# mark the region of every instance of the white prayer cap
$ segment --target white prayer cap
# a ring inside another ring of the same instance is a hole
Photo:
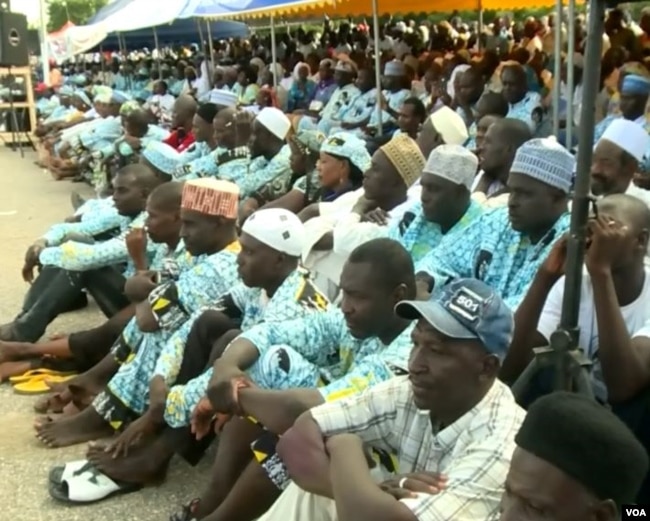
[[[617,118],[612,121],[603,134],[599,141],[604,140],[611,142],[632,156],[638,161],[642,161],[650,147],[650,136],[642,126],[632,121],[621,118]]]
[[[271,73],[278,77],[283,77],[285,73],[285,71],[284,67],[280,64],[276,62],[269,65],[268,68]]]
[[[478,169],[479,160],[475,155],[461,145],[445,144],[437,147],[431,152],[422,173],[438,176],[459,185],[463,185],[470,191]]]
[[[238,96],[233,92],[222,89],[214,90],[210,93],[210,102],[220,107],[224,107],[233,108],[237,106],[238,100]]]
[[[241,231],[275,250],[279,251],[293,257],[297,257],[301,255],[306,238],[305,226],[293,212],[279,208],[259,210],[251,215],[245,222]]]
[[[445,144],[462,145],[466,142],[469,136],[466,125],[461,116],[447,106],[443,106],[432,114],[429,119],[434,128],[442,137]]]
[[[391,60],[385,64],[384,74],[387,76],[405,76],[405,68],[404,63],[398,60]]]
[[[291,127],[291,122],[282,111],[274,107],[266,107],[260,111],[256,118],[256,120],[274,135],[283,141],[285,139]]]
[[[356,67],[354,63],[350,61],[344,60],[339,60],[336,65],[335,67],[335,71],[343,72],[352,74],[356,73]]]

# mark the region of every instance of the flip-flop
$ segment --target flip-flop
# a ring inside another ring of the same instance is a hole
[[[141,489],[142,485],[121,482],[112,479],[102,473],[88,461],[83,465],[64,477],[66,470],[62,469],[62,481],[58,484],[49,480],[48,487],[51,496],[58,501],[72,505],[89,504],[98,502],[114,496],[135,492]],[[50,477],[56,477],[56,472]]]
[[[46,379],[49,377],[55,377],[75,375],[75,372],[71,371],[59,371],[51,369],[43,368],[33,369],[26,372],[21,375],[15,376],[9,378],[10,383],[22,383],[34,379]]]
[[[27,395],[37,395],[50,393],[51,389],[48,383],[58,383],[68,381],[76,375],[72,375],[68,376],[59,376],[53,377],[49,376],[42,379],[39,376],[34,379],[13,385],[14,394]]]

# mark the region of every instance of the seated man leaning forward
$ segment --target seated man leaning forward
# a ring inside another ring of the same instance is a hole
[[[418,320],[412,334],[413,347],[409,363],[409,376],[396,377],[361,394],[316,407],[303,414],[278,442],[278,452],[294,481],[260,520],[323,519],[352,521],[415,520],[424,521],[483,520],[498,510],[507,470],[515,447],[514,438],[524,418],[524,412],[515,402],[510,390],[497,379],[500,363],[509,346],[514,326],[513,315],[498,295],[484,283],[473,279],[458,279],[444,288],[438,300],[400,302],[396,308],[397,315]],[[396,454],[399,462],[398,474],[381,485],[376,484],[367,465],[364,445],[379,447]]]

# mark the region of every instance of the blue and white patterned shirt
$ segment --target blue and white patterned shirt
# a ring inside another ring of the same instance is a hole
[[[39,259],[42,265],[49,265],[72,271],[86,271],[126,263],[127,267],[125,273],[125,277],[134,273],[134,267],[128,253],[126,242],[126,236],[132,228],[143,228],[147,213],[143,212],[129,222],[122,224],[120,234],[113,238],[99,243],[89,244],[72,241],[67,241],[59,246],[47,247],[41,253]],[[147,247],[149,255],[153,256],[156,250],[156,246],[148,242]]]
[[[410,254],[413,259],[414,263],[418,263],[446,237],[454,237],[458,240],[461,233],[472,223],[481,216],[483,211],[482,206],[474,201],[470,201],[468,209],[455,225],[444,234],[438,224],[427,220],[422,210],[422,203],[418,201],[404,216],[401,220],[390,225],[388,229],[388,237],[401,243]]]
[[[435,289],[439,289],[451,280],[457,278],[476,278],[491,286],[504,300],[513,311],[524,297],[539,267],[548,255],[553,245],[569,229],[570,213],[564,213],[542,239],[536,244],[532,244],[528,236],[512,229],[506,206],[487,210],[465,230],[461,241],[457,236],[443,239],[437,248],[424,258],[416,267],[416,272],[425,272],[435,278]]]
[[[327,299],[314,284],[307,270],[298,269],[287,277],[270,299],[261,288],[250,288],[241,283],[219,301],[214,308],[233,318],[242,318],[241,329],[245,331],[258,324],[274,322],[282,322],[302,317],[312,313],[326,310],[329,304]],[[186,384],[172,387],[167,399],[166,422],[173,427],[188,425],[190,416],[201,398],[205,395],[212,373],[211,369]],[[194,320],[189,320],[166,344],[159,358],[154,375],[163,376],[168,385],[173,383],[180,369],[186,342]],[[200,310],[192,319],[198,318],[205,310]]]

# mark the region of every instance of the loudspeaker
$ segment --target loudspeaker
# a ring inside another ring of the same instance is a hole
[[[29,65],[27,19],[25,15],[7,12],[0,12],[0,67],[23,67]]]

